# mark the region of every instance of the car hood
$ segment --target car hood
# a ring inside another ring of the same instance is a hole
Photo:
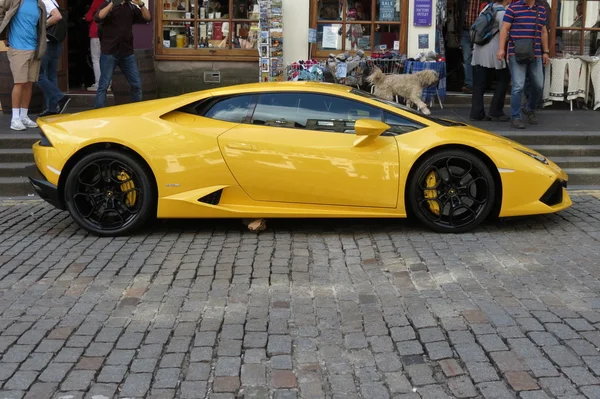
[[[542,154],[513,140],[497,134],[469,125],[457,126],[448,127],[447,129],[451,130],[462,137],[469,136],[473,139],[475,139],[479,142],[481,142],[483,146],[488,146],[494,144],[499,145],[503,145],[522,150],[538,155],[543,156]]]

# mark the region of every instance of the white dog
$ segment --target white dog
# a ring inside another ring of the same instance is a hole
[[[425,70],[412,74],[399,74],[385,75],[379,68],[375,68],[375,70],[368,76],[367,81],[374,86],[374,95],[387,100],[392,101],[396,95],[402,97],[408,101],[406,102],[414,103],[420,111],[427,115],[431,113],[426,104],[421,100],[421,96],[424,89],[434,84],[439,80],[439,76],[437,72],[433,70]]]

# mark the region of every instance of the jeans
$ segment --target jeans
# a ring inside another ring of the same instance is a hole
[[[101,108],[105,106],[107,89],[112,79],[113,73],[117,66],[122,70],[125,78],[130,86],[132,101],[137,102],[142,101],[142,83],[135,55],[122,56],[106,54],[102,53],[100,57],[100,63],[101,75],[96,95],[95,108]]]
[[[90,38],[90,49],[92,61],[95,80],[95,84],[98,85],[99,83],[101,73],[100,68],[100,59],[101,51],[100,42],[99,38]]]
[[[546,69],[542,67],[543,73],[543,79],[542,90],[538,103],[535,108],[538,109],[542,109],[543,107],[543,94],[545,83]],[[531,92],[531,84],[530,80],[527,80],[525,86],[523,102],[524,106],[527,102]]]
[[[473,72],[471,64],[472,60],[472,46],[470,34],[468,29],[463,31],[461,36],[460,43],[462,50],[464,62],[465,82],[465,86],[473,87]]]
[[[56,112],[58,109],[58,101],[64,97],[64,93],[58,88],[57,73],[58,65],[62,50],[62,43],[60,43],[49,41],[47,44],[47,50],[41,61],[39,78],[37,84],[44,94],[46,111]]]
[[[543,85],[543,77],[542,58],[537,58],[530,64],[520,64],[516,62],[515,56],[509,56],[509,63],[512,80],[511,107],[511,119],[521,119],[521,111],[523,94],[525,87],[526,80],[530,81],[531,87],[525,107],[528,113],[536,109],[542,95]]]
[[[504,104],[510,81],[510,71],[506,68],[499,70],[477,65],[473,67],[474,80],[471,111],[470,118],[475,119],[481,119],[486,116],[484,108],[484,94],[488,73],[495,73],[497,78],[497,82],[495,90],[489,110],[489,116],[494,117],[500,117],[505,116],[504,111]]]

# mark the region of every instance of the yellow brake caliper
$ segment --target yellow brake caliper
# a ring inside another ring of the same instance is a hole
[[[428,199],[433,198],[437,198],[437,189],[432,188],[436,187],[437,181],[435,171],[431,171],[427,176],[425,180],[426,180],[426,187],[431,189],[424,189],[424,197]],[[438,201],[431,200],[427,202],[431,211],[431,212],[438,216],[440,215],[440,209]]]
[[[135,187],[133,181],[125,171],[121,171],[117,177],[119,181],[125,182],[120,185],[122,192],[128,192],[126,196],[126,205],[132,208],[135,203],[137,198],[137,194],[135,190],[133,190]]]

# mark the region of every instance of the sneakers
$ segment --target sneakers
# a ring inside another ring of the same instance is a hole
[[[525,125],[521,119],[511,119],[511,126],[517,129],[524,129],[525,127]]]
[[[510,120],[510,118],[508,116],[504,115],[500,116],[491,116],[491,120],[493,121],[500,122],[506,122]]]
[[[98,90],[98,86],[95,82],[93,85],[87,88],[87,91],[94,92],[96,92]]]
[[[42,117],[54,115],[58,115],[56,114],[58,113],[54,112],[48,110],[46,110],[37,115],[39,116],[37,117]]]
[[[61,114],[64,112],[67,106],[71,100],[71,97],[67,95],[65,95],[59,100],[58,105],[58,113]]]
[[[21,120],[22,124],[27,128],[37,128],[38,126],[38,124],[30,119],[28,116],[25,116],[21,118]]]
[[[468,94],[472,94],[473,92],[472,87],[467,85],[466,84],[463,88],[462,86],[462,92]]]
[[[26,127],[23,122],[19,119],[13,119],[12,118],[10,127],[12,130],[21,131],[26,130]]]
[[[527,117],[530,124],[538,124],[538,120],[536,116],[534,111],[527,111],[526,108],[523,107],[521,110],[526,117]]]

